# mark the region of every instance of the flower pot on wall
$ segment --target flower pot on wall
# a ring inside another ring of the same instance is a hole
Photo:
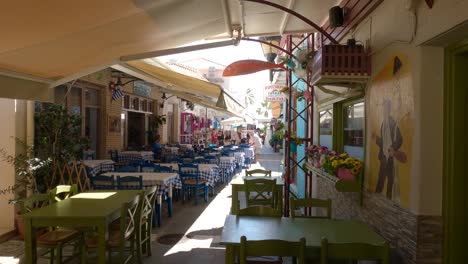
[[[351,172],[350,169],[346,168],[338,168],[337,175],[338,178],[346,180],[354,180],[354,176]]]

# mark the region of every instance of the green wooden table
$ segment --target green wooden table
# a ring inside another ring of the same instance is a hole
[[[24,215],[25,231],[25,251],[26,263],[36,263],[37,258],[36,253],[36,245],[35,228],[52,226],[71,227],[96,227],[99,239],[98,246],[98,263],[106,263],[106,239],[108,224],[120,217],[120,209],[122,204],[130,201],[142,191],[140,190],[124,190],[120,191],[92,192],[82,193],[74,196],[69,199],[64,200],[43,208],[38,209]]]
[[[239,192],[245,191],[244,179],[260,179],[258,178],[267,179],[276,179],[276,198],[275,205],[276,203],[276,208],[282,210],[283,206],[283,192],[284,180],[280,177],[261,177],[255,176],[247,177],[238,175],[231,181],[232,191],[232,197],[231,214],[237,214],[240,208],[239,197]]]
[[[330,243],[347,243],[354,242],[367,243],[379,245],[385,241],[384,239],[363,222],[354,220],[340,220],[318,219],[296,218],[284,218],[254,217],[244,216],[228,215],[225,222],[221,237],[220,244],[226,245],[225,260],[225,264],[234,263],[234,257],[239,253],[240,239],[242,235],[246,236],[248,240],[256,240],[277,239],[289,241],[298,241],[301,237],[305,237],[307,249],[306,252],[308,256],[314,257],[320,256],[321,238],[326,237]]]

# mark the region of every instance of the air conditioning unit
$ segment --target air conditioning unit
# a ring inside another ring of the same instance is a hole
[[[322,46],[314,55],[311,70],[312,74],[311,81],[312,85],[335,85],[346,84],[347,86],[351,83],[366,83],[371,76],[371,58],[362,45],[333,45],[331,44]]]

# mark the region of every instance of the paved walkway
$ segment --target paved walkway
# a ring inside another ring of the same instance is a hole
[[[208,204],[199,203],[196,207],[191,200],[184,204],[180,201],[174,202],[174,213],[171,219],[166,215],[167,209],[163,214],[163,223],[161,227],[153,229],[152,257],[144,257],[144,263],[158,263],[162,264],[181,263],[224,263],[224,247],[218,244],[226,215],[229,213],[231,201],[231,190],[230,185],[217,187],[217,196],[211,197]],[[19,240],[13,239],[0,245],[0,264],[8,264],[19,263],[23,253],[23,242]],[[281,163],[282,155],[278,153],[274,153],[271,148],[263,148],[260,156],[256,164],[253,164],[251,168],[261,168],[272,170],[275,175],[280,175],[282,171],[282,167]],[[47,260],[42,260],[38,263],[47,263]]]

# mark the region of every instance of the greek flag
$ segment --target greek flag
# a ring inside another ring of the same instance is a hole
[[[124,96],[124,95],[121,90],[120,88],[114,88],[113,91],[111,101],[115,101],[120,98]]]

